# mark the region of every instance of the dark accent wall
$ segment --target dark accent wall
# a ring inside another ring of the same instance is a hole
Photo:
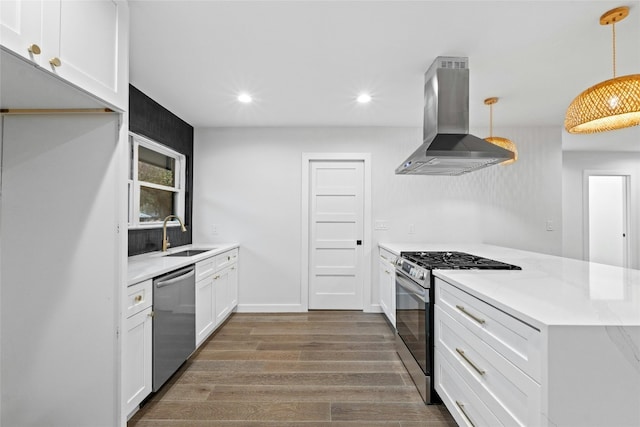
[[[130,84],[129,89],[129,131],[138,134],[165,145],[186,156],[186,202],[185,223],[188,232],[181,232],[179,227],[167,227],[167,233],[172,247],[179,246],[192,243],[192,228],[191,230],[193,203],[193,127],[159,104]],[[128,256],[161,250],[162,234],[162,228],[128,230]]]

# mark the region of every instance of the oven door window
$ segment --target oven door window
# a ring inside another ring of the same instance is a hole
[[[429,334],[428,330],[429,324],[429,293],[427,292],[424,300],[398,283],[410,280],[397,273],[396,280],[396,324],[397,332],[421,368],[425,375],[429,375],[430,356],[427,349],[429,341]]]

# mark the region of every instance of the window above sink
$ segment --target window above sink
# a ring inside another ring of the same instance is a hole
[[[186,174],[186,157],[179,153],[161,144],[131,132],[129,136],[128,202],[128,222],[129,228],[157,228],[162,227],[164,218],[170,215],[176,215],[184,219],[185,210]],[[171,221],[169,225],[178,225],[177,221]]]

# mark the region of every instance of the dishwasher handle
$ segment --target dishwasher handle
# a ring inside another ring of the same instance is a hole
[[[185,273],[186,274],[181,274],[177,276],[174,276],[166,280],[157,280],[154,284],[156,288],[160,288],[173,285],[174,284],[189,278],[195,275],[195,270],[192,268]]]

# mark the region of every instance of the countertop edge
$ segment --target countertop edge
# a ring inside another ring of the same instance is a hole
[[[212,243],[204,244],[191,244],[174,247],[167,251],[168,254],[194,248],[201,249],[206,249],[211,248],[211,250],[200,254],[189,257],[171,257],[167,258],[166,255],[159,251],[133,256],[128,258],[127,273],[127,287],[145,281],[174,270],[203,260],[235,248],[239,248],[239,243],[226,243],[222,244]]]
[[[590,262],[566,257],[486,244],[378,243],[379,247],[398,255],[404,251],[459,250],[521,266],[522,270],[499,271],[495,270],[480,271],[462,270],[434,270],[434,276],[438,277],[452,285],[539,330],[562,327],[611,327],[640,328],[640,271]],[[613,292],[613,296],[606,293]]]

